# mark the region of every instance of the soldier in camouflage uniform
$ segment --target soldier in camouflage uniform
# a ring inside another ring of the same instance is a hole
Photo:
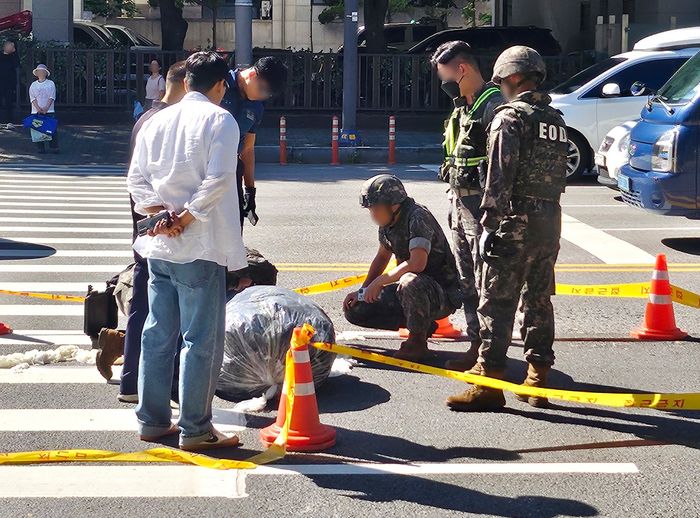
[[[449,316],[462,304],[457,268],[447,240],[439,224],[429,210],[409,198],[400,180],[395,176],[384,174],[368,179],[361,189],[360,204],[369,209],[373,220],[379,225],[379,249],[372,263],[361,291],[349,294],[344,303],[345,316],[349,322],[364,327],[392,330],[408,328],[409,336],[394,357],[417,362],[429,355],[427,340],[437,327],[435,321]],[[384,273],[393,253],[396,257],[397,267]]]
[[[554,293],[554,266],[558,255],[561,226],[560,198],[565,188],[566,177],[567,137],[565,125],[560,112],[550,107],[551,99],[547,93],[536,91],[546,76],[546,67],[540,55],[530,47],[517,46],[507,49],[494,64],[493,81],[499,83],[508,103],[497,109],[490,129],[488,154],[489,158],[487,180],[482,204],[484,229],[479,246],[484,262],[479,312],[482,342],[479,360],[472,373],[497,378],[503,378],[518,300],[523,289],[525,357],[529,363],[525,385],[540,387],[545,385],[547,374],[553,364],[554,316],[550,298]],[[448,398],[448,406],[455,410],[466,411],[492,410],[505,406],[503,391],[474,386],[462,394]],[[534,406],[546,406],[546,398],[518,397]]]
[[[463,304],[467,325],[466,333],[471,343],[470,349],[463,358],[447,362],[447,369],[465,371],[471,369],[477,361],[480,342],[477,309],[479,299],[478,290],[481,267],[481,260],[478,254],[478,241],[481,230],[480,220],[482,215],[480,208],[485,171],[487,136],[486,129],[493,118],[495,109],[504,102],[500,90],[491,82],[484,81],[477,62],[472,55],[469,45],[462,41],[452,41],[441,45],[430,59],[442,81],[442,89],[453,99],[454,109],[446,123],[444,145],[445,159],[440,171],[440,179],[449,184],[450,188],[448,196],[450,203],[448,222],[451,229],[454,253],[462,284]]]

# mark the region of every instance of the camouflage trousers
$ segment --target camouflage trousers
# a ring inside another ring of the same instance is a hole
[[[480,361],[489,369],[505,369],[507,350],[511,343],[515,315],[520,298],[523,317],[521,332],[523,337],[526,360],[530,363],[552,366],[555,359],[553,350],[554,334],[554,315],[551,297],[555,292],[554,268],[558,255],[561,230],[561,209],[558,203],[539,200],[514,202],[512,214],[504,218],[497,232],[493,247],[486,260],[482,272],[480,302],[478,310],[481,327],[482,345],[480,349]]]
[[[407,273],[402,276],[398,283],[384,287],[377,302],[373,303],[358,302],[345,311],[345,317],[350,323],[363,327],[390,330],[397,330],[401,328],[407,328],[412,334],[429,336],[434,321],[448,316],[455,312],[456,306],[450,302],[444,289],[431,277],[421,274]]]
[[[462,197],[452,190],[449,195],[450,201],[450,209],[448,217],[448,223],[452,232],[453,250],[460,277],[463,297],[463,307],[467,324],[467,335],[470,341],[479,341],[479,322],[477,314],[477,309],[479,301],[478,288],[480,286],[479,279],[482,267],[482,261],[478,252],[478,243],[481,232],[481,212],[480,208],[481,200],[481,193]]]

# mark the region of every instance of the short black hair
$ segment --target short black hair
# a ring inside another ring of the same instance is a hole
[[[252,67],[260,78],[267,82],[273,95],[281,93],[284,89],[286,85],[288,73],[288,68],[280,58],[272,56],[266,56],[258,60]]]
[[[446,42],[439,46],[431,58],[431,62],[434,67],[440,64],[446,65],[456,59],[459,59],[477,69],[479,68],[478,63],[473,55],[472,50],[469,44],[463,41],[457,40]]]
[[[172,84],[177,83],[181,83],[185,80],[187,70],[186,67],[186,61],[182,60],[175,63],[171,65],[168,69],[167,76],[166,78],[167,82]]]
[[[186,60],[186,79],[189,89],[195,91],[202,93],[207,93],[220,81],[228,79],[229,69],[225,61],[221,56],[214,52],[208,51],[201,51],[193,54]]]

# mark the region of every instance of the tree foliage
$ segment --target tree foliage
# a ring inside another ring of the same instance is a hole
[[[139,13],[134,0],[84,0],[84,9],[91,12],[95,15],[107,18],[126,17],[132,17]]]

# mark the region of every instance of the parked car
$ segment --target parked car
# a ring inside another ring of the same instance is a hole
[[[595,154],[595,171],[598,176],[598,182],[617,190],[617,180],[619,173],[621,167],[629,162],[629,156],[628,151],[629,147],[631,130],[637,124],[638,120],[628,121],[610,130],[602,142],[598,150]]]
[[[633,51],[617,55],[600,62],[580,72],[551,90],[553,101],[552,106],[561,111],[568,126],[569,148],[568,176],[571,180],[581,176],[593,166],[593,150],[598,148],[604,137],[612,128],[627,121],[637,119],[644,104],[644,98],[632,94],[632,84],[639,82],[644,83],[648,91],[657,91],[700,47],[700,27],[663,32],[641,40],[634,46]]]
[[[109,24],[105,24],[104,27],[117,42],[122,46],[131,48],[135,50],[160,50],[160,46],[137,32],[125,26]]]
[[[700,156],[700,138],[698,122],[700,118],[700,51],[680,68],[656,94],[650,97],[641,112],[641,120],[631,131],[629,149],[629,163],[622,166],[618,179],[618,186],[623,199],[627,204],[647,210],[657,214],[682,216],[692,219],[700,219],[700,209],[698,203],[698,183]]]
[[[408,54],[424,54],[433,53],[441,44],[455,40],[461,40],[467,42],[478,54],[498,54],[507,48],[514,45],[526,45],[535,49],[544,56],[555,56],[561,54],[562,48],[549,29],[530,26],[513,26],[511,27],[478,27],[444,30],[429,37],[408,50]]]
[[[432,35],[447,28],[444,24],[438,21],[433,22],[405,23],[389,23],[384,25],[384,36],[387,46],[388,52],[405,52],[411,47]],[[358,52],[366,52],[367,40],[366,28],[363,26],[358,29],[358,36],[357,40]],[[338,49],[338,53],[343,53],[343,44]]]
[[[83,21],[74,21],[73,26],[73,35],[74,43],[82,45],[91,48],[112,47],[118,44],[116,40],[112,36],[103,26],[95,23]]]

